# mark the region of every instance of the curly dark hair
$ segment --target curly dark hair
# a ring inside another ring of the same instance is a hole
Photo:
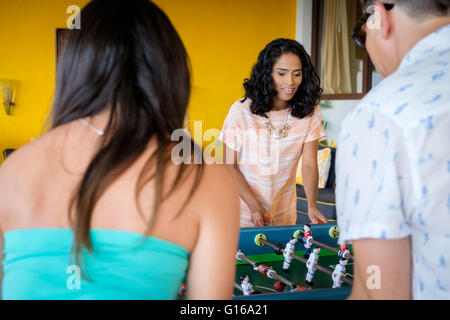
[[[320,79],[312,64],[311,59],[301,44],[293,40],[280,38],[272,41],[259,53],[258,60],[252,70],[250,79],[244,79],[245,96],[242,102],[248,98],[252,99],[250,109],[252,113],[260,116],[267,117],[266,113],[271,111],[273,104],[273,99],[277,94],[274,85],[272,74],[273,67],[283,53],[292,53],[297,55],[302,63],[303,73],[303,79],[301,84],[293,98],[289,101],[287,105],[291,110],[291,115],[301,119],[310,115],[314,112],[315,106],[319,103],[321,95],[323,91],[320,85]]]

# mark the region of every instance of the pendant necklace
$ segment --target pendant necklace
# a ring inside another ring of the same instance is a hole
[[[265,123],[265,127],[267,136],[273,137],[277,139],[280,139],[287,136],[288,135],[288,131],[290,128],[290,124],[289,126],[288,121],[292,115],[288,114],[285,124],[280,128],[282,129],[275,129],[270,119],[266,122]]]

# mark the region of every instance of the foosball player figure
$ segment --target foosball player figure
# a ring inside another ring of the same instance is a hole
[[[294,237],[290,237],[290,241],[287,243],[285,248],[283,254],[285,258],[283,266],[283,271],[287,273],[290,273],[289,269],[292,258],[291,254],[294,253],[295,249],[295,244],[296,240]]]
[[[271,266],[270,268],[266,266],[257,264],[256,264],[254,265],[253,266],[253,270],[257,271],[266,276],[269,278],[273,279],[277,274],[277,273]]]
[[[254,264],[256,265],[253,265],[253,270],[260,272],[262,274],[267,276],[268,274],[269,268],[263,265],[258,264]]]
[[[182,284],[180,288],[178,293],[183,296],[185,296],[187,290],[185,284]]]
[[[305,259],[308,259],[310,254],[311,254],[311,249],[313,237],[312,234],[309,224],[305,224],[304,227],[304,234],[303,241],[305,249],[305,253],[306,252],[304,256]]]
[[[274,270],[272,269],[274,268],[270,267],[267,272],[267,277],[271,279],[275,279],[275,278],[277,274],[278,273]]]
[[[293,284],[290,289],[289,292],[300,292],[307,291],[308,289],[299,285],[297,285]]]
[[[335,267],[335,269],[332,274],[333,284],[332,288],[340,288],[343,282],[343,277],[345,277],[347,261],[348,260],[344,258],[339,261],[339,265],[338,263]]]
[[[338,255],[340,259],[347,259],[349,254],[349,249],[350,245],[346,242],[340,245],[340,252],[339,250]]]
[[[254,293],[253,285],[249,282],[249,278],[247,274],[244,274],[240,276],[241,286],[243,293],[245,296],[249,296],[249,295]]]
[[[315,272],[317,268],[317,265],[319,257],[320,248],[316,247],[310,255],[306,264],[308,271],[306,277],[305,283],[309,285],[309,286],[313,286],[314,284],[312,281]]]

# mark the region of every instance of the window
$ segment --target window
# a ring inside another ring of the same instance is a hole
[[[367,53],[357,46],[350,35],[354,27],[357,23],[361,15],[362,10],[359,1],[353,0],[312,0],[312,26],[311,55],[312,61],[321,79],[321,84],[324,90],[322,98],[332,100],[355,99],[361,99],[369,92],[372,87],[373,82],[377,82],[380,77],[373,72],[374,68]]]

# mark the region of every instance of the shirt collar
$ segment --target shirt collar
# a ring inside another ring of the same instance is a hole
[[[450,47],[450,24],[438,29],[429,35],[419,41],[407,54],[402,61],[399,67],[399,70],[411,65],[419,62],[424,59],[427,55],[432,54],[437,50],[439,50]]]

